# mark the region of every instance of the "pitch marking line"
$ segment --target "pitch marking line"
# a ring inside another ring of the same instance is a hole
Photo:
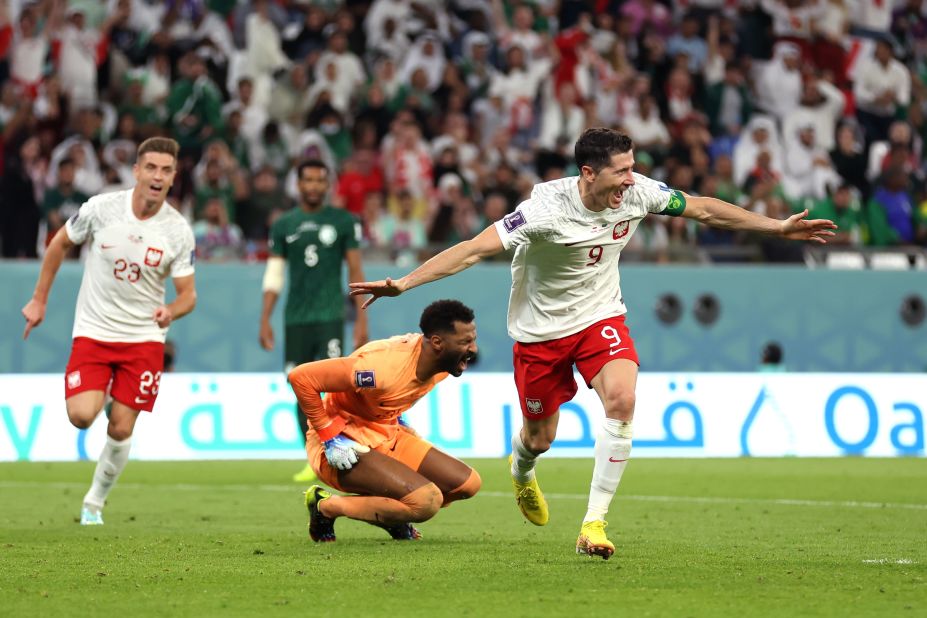
[[[893,564],[906,565],[917,564],[914,560],[906,558],[898,559],[894,559],[880,558],[878,559],[865,559],[861,561],[865,564]]]
[[[777,499],[717,497],[639,495],[619,494],[616,499],[623,500],[649,502],[707,504],[744,504],[780,506],[831,507],[850,508],[922,510],[927,510],[927,504],[909,503],[893,503],[850,501],[835,501],[792,499]],[[300,485],[259,484],[165,484],[117,483],[118,488],[151,491],[188,491],[192,492],[209,491],[253,492],[257,491],[299,493],[302,489]],[[46,483],[34,481],[0,481],[0,488],[39,488],[62,489],[83,489],[88,486],[88,482],[52,482]],[[568,493],[545,493],[546,498],[562,500],[588,500],[588,494]],[[481,491],[477,496],[484,497],[513,499],[513,493],[506,492]]]

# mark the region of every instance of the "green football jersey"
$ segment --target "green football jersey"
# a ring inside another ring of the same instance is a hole
[[[324,206],[319,211],[309,213],[297,207],[284,214],[273,224],[270,234],[270,250],[272,255],[283,257],[288,263],[289,289],[285,312],[285,324],[304,324],[344,320],[343,264],[346,252],[359,246],[361,227],[354,217],[345,210]]]

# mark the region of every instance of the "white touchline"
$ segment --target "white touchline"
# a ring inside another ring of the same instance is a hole
[[[780,499],[717,497],[642,495],[619,494],[615,499],[648,502],[716,504],[760,504],[780,506],[831,507],[854,508],[927,510],[927,504],[848,501],[827,501],[796,499]],[[219,491],[242,492],[267,491],[271,492],[298,493],[302,491],[298,486],[273,484],[163,484],[119,483],[120,489],[132,489],[148,491]],[[65,489],[86,487],[86,483],[70,482],[0,481],[0,488],[46,488]],[[560,500],[588,500],[588,494],[568,493],[545,493],[545,498]],[[476,497],[513,499],[513,492],[480,491]]]
[[[898,564],[902,565],[917,564],[914,560],[906,558],[896,559],[881,558],[877,559],[865,559],[861,561],[865,564]]]

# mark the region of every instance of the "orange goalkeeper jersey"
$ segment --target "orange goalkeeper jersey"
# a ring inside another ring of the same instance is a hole
[[[307,363],[299,366],[290,373],[289,377],[301,409],[308,416],[310,425],[323,441],[343,432],[350,437],[372,447],[392,437],[398,429],[398,417],[449,375],[444,371],[423,382],[416,378],[416,367],[422,348],[423,334],[408,334],[368,343],[347,357]],[[327,393],[323,401],[322,392]]]

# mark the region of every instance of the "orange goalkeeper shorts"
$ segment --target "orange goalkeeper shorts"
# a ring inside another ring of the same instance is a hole
[[[403,429],[390,426],[392,435],[384,440],[384,435],[371,429],[349,421],[342,433],[359,443],[402,463],[417,472],[429,450],[434,448],[429,442]],[[307,432],[306,447],[308,461],[320,479],[327,485],[340,491],[345,491],[338,482],[338,470],[330,465],[325,456],[324,448],[316,432],[311,429]]]

